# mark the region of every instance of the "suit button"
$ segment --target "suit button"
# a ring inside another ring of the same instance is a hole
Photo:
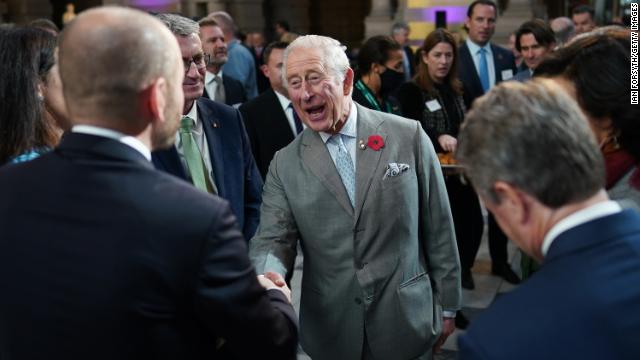
[[[354,300],[357,305],[361,305],[362,304],[362,300],[359,298],[357,296]]]

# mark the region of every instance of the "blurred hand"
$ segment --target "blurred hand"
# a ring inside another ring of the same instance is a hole
[[[434,353],[439,353],[442,346],[448,337],[452,334],[455,329],[455,318],[443,318],[443,322],[442,333],[438,340],[436,342],[433,348]]]
[[[457,144],[457,139],[449,135],[445,134],[441,135],[437,138],[438,142],[444,151],[448,152],[453,152],[456,150]]]
[[[266,290],[275,289],[283,292],[289,302],[291,302],[291,291],[286,284],[285,280],[280,274],[273,272],[268,272],[257,277],[259,282]]]

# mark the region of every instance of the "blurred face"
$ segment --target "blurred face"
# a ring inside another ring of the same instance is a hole
[[[576,35],[579,34],[588,32],[594,29],[596,25],[590,14],[588,12],[586,13],[574,14],[572,17],[576,32]]]
[[[297,113],[301,116],[301,120],[310,128],[315,131],[322,131],[330,133],[337,133],[347,119],[350,110],[351,102],[350,95],[353,83],[353,71],[348,69],[343,82],[339,82],[330,72],[324,63],[321,49],[311,49],[297,48],[290,52],[286,66],[286,78],[289,96]]]
[[[453,64],[454,59],[453,48],[449,43],[444,42],[440,42],[427,53],[422,55],[422,60],[427,66],[429,75],[434,82],[442,83],[448,74]]]
[[[524,61],[529,68],[533,70],[537,68],[541,61],[548,52],[552,50],[553,44],[549,46],[544,46],[539,44],[533,34],[529,33],[527,34],[523,34],[520,38],[520,43],[521,53]]]
[[[220,27],[216,26],[205,26],[200,28],[200,38],[202,42],[203,49],[205,53],[211,55],[211,64],[217,72],[221,66],[225,64],[228,60],[227,45],[225,41],[224,35]]]
[[[390,51],[389,55],[389,59],[383,64],[385,68],[394,70],[398,72],[404,72],[403,61],[403,50],[399,49],[397,50]]]
[[[409,31],[408,31],[404,29],[399,29],[401,30],[394,31],[393,34],[393,39],[397,42],[402,46],[403,46],[407,43],[409,35]]]
[[[515,45],[516,39],[516,38],[515,34],[511,34],[509,38],[508,47],[510,49],[516,60],[517,62],[521,57],[522,56],[521,54],[517,49]]]
[[[204,53],[202,48],[202,44],[197,34],[192,34],[188,36],[176,36],[181,53],[183,64],[184,78],[182,85],[184,96],[184,114],[186,114],[196,99],[202,96],[204,87],[204,79],[206,71],[206,67],[204,63]]]
[[[71,126],[67,113],[66,107],[63,95],[62,84],[59,72],[58,63],[58,56],[56,48],[55,57],[55,63],[48,73],[42,88],[43,90],[44,103],[46,111],[50,114],[53,119],[52,120],[56,122],[57,126],[63,130],[69,130]]]
[[[163,113],[165,121],[158,124],[154,129],[152,136],[152,149],[161,149],[171,147],[175,140],[175,135],[179,126],[182,111],[184,104],[184,95],[182,86],[184,73],[184,64],[176,52],[174,71],[167,75],[166,87],[164,93],[166,103]]]
[[[479,45],[483,46],[488,42],[489,42],[495,31],[496,17],[495,8],[489,5],[479,4],[473,8],[472,16],[466,18],[465,23],[468,29],[468,35],[471,41]]]
[[[272,49],[268,59],[268,62],[261,67],[264,74],[269,80],[270,84],[273,89],[286,96],[287,92],[282,83],[282,75],[283,57],[284,49]]]

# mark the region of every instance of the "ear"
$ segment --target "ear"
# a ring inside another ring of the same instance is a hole
[[[428,58],[428,53],[423,50],[421,50],[421,59],[423,63],[427,64]]]
[[[163,122],[166,120],[164,115],[167,102],[167,81],[163,78],[158,78],[144,90],[143,100],[146,118],[149,123]]]
[[[500,201],[500,207],[504,215],[509,217],[513,223],[523,225],[530,221],[532,208],[531,197],[521,191],[517,188],[506,182],[498,181],[494,185],[494,190]]]
[[[264,64],[260,66],[260,69],[266,78],[269,78],[269,70],[267,65],[265,64]]]
[[[46,91],[46,84],[42,81],[38,81],[37,88],[37,94],[38,100],[43,101],[44,99],[44,95]]]
[[[348,68],[347,72],[346,72],[344,81],[343,82],[343,95],[346,96],[350,96],[351,92],[353,86],[354,74],[353,70],[350,68]]]
[[[470,21],[471,23],[471,19],[468,15],[467,17],[465,17],[464,25],[466,28],[468,32]]]

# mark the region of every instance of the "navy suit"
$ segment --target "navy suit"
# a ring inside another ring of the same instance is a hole
[[[294,137],[291,127],[282,106],[273,89],[269,89],[264,93],[242,105],[239,109],[243,117],[251,144],[253,154],[262,178],[266,179],[267,172],[275,153],[293,141]]]
[[[473,101],[484,94],[481,82],[468,47],[464,41],[458,50],[458,76],[463,84],[463,95],[466,108],[470,109]],[[502,78],[502,70],[511,70],[514,76],[517,72],[517,68],[515,64],[515,59],[512,53],[508,50],[496,45],[490,44],[493,55],[495,75],[495,83],[497,84],[505,79]]]
[[[232,106],[236,105],[241,104],[247,101],[246,93],[244,89],[243,84],[238,80],[227,75],[223,73],[222,77],[223,85],[225,92],[225,104]],[[211,97],[205,88],[202,96],[211,100]]]
[[[526,282],[512,292],[501,297],[473,323],[467,333],[459,338],[460,359],[584,359],[637,359],[640,353],[640,216],[631,209],[619,213],[596,219],[570,229],[560,234],[552,244],[541,268]]]
[[[476,98],[484,95],[484,91],[470,51],[465,41],[458,50],[458,76],[463,84],[463,97],[466,109],[470,109],[473,102]],[[503,268],[507,267],[507,238],[497,224],[492,214],[488,215],[489,243],[489,247],[494,269],[499,271]],[[515,59],[511,51],[495,45],[490,44],[493,55],[495,76],[495,83],[497,84],[504,80],[502,76],[502,71],[506,70],[510,70],[514,76],[517,72],[517,68],[515,64]],[[480,236],[462,250],[468,258],[475,259],[480,243]]]
[[[259,210],[261,203],[261,195],[263,182],[255,163],[240,113],[237,109],[203,98],[199,98],[196,103],[199,118],[203,123],[204,132],[208,144],[215,181],[219,196],[229,201],[231,208],[236,216],[247,242],[255,234],[259,221]],[[186,180],[187,176],[175,146],[168,149],[153,152],[153,162],[157,168]]]
[[[227,350],[239,358],[250,359],[265,357],[294,359],[297,342],[295,313],[284,296],[276,290],[265,291],[256,280],[256,274],[248,259],[246,245],[227,203],[218,198],[201,192],[177,178],[157,171],[143,155],[121,142],[93,135],[67,133],[57,149],[33,161],[0,169],[0,342],[0,359],[220,359],[214,339],[221,337],[227,340]]]

